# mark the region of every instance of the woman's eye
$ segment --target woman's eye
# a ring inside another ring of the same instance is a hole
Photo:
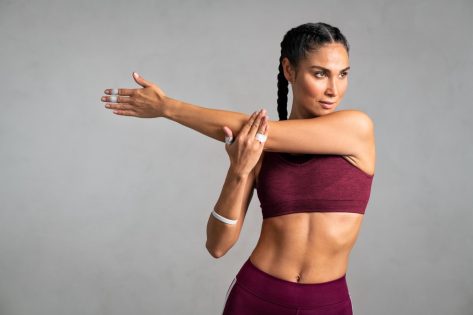
[[[317,77],[322,77],[318,75],[324,75],[324,72],[316,72],[315,75]]]
[[[340,75],[343,77],[344,77],[348,75],[348,74],[349,73],[345,72]]]

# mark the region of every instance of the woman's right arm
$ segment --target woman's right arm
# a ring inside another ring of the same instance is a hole
[[[219,198],[214,207],[218,219],[210,215],[207,226],[207,235],[206,248],[213,257],[218,258],[222,256],[235,244],[239,237],[245,216],[255,188],[255,175],[254,168],[261,156],[263,149],[263,143],[258,141],[255,137],[257,132],[267,136],[268,132],[268,128],[266,118],[260,113],[258,114],[254,113],[249,120],[241,130],[233,143],[224,145],[230,159],[230,166]],[[229,129],[223,128],[227,136],[233,137],[233,133]],[[219,217],[221,216],[229,220],[238,220],[233,224]]]
[[[215,258],[219,258],[224,255],[235,244],[239,237],[246,214],[254,192],[254,182],[255,178],[253,170],[247,175],[241,174],[231,167],[229,167],[226,178],[219,197],[213,209],[220,215],[231,220],[237,220],[236,224],[227,224],[218,220],[210,213],[207,224],[206,233],[207,238],[205,245],[209,253]]]

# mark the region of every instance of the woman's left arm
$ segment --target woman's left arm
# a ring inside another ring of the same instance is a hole
[[[271,136],[264,145],[263,151],[272,151],[294,153],[327,154],[348,155],[357,156],[373,142],[373,123],[367,114],[357,110],[342,110],[325,115],[308,119],[294,119],[278,121],[268,121],[268,125],[271,131]],[[135,77],[135,81],[144,87],[141,89],[119,89],[118,104],[112,104],[109,108],[113,109],[119,115],[142,117],[164,117],[195,130],[214,139],[224,142],[224,136],[221,131],[221,126],[226,125],[236,135],[248,119],[249,115],[233,111],[206,108],[168,97],[164,93],[158,86],[140,77]],[[101,101],[109,101],[111,97],[103,97]]]
[[[373,136],[373,123],[369,116],[363,112],[356,110],[342,110],[325,115],[308,119],[295,119],[276,121],[267,120],[271,135],[264,145],[264,151],[271,151],[295,153],[351,155],[357,156],[370,143]],[[221,125],[227,125],[235,134],[239,131],[249,116],[242,113],[202,107],[173,99],[168,99],[165,113],[165,117],[220,141],[224,142],[224,137],[221,133]]]

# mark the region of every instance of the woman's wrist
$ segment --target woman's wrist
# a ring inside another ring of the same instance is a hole
[[[239,180],[245,180],[248,178],[249,174],[249,173],[240,169],[240,168],[235,165],[231,164],[228,171],[229,175]]]
[[[167,119],[175,120],[172,118],[175,118],[181,106],[181,102],[175,99],[166,96],[163,103],[163,108],[162,112],[164,118],[169,118]]]

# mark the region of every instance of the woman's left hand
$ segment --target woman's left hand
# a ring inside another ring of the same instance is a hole
[[[136,83],[142,86],[142,88],[134,89],[127,89],[123,88],[117,89],[106,89],[104,93],[113,96],[103,96],[101,99],[102,102],[112,102],[106,104],[105,107],[114,110],[113,112],[118,115],[139,117],[142,118],[150,118],[163,117],[168,105],[167,104],[167,100],[168,98],[158,85],[146,80],[135,72],[132,75]],[[113,95],[111,91],[115,92]]]
[[[269,127],[267,120],[266,112],[264,109],[258,112],[254,112],[250,117],[248,121],[242,128],[234,141],[230,144],[225,144],[225,149],[229,156],[231,164],[230,166],[238,175],[246,176],[250,173],[258,161],[264,148],[264,143],[259,141],[256,137],[257,132],[267,137]],[[223,129],[225,133],[226,137],[233,137],[231,129],[224,125]]]

